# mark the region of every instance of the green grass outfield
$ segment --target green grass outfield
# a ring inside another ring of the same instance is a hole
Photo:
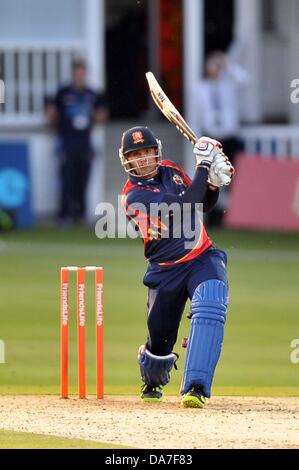
[[[128,447],[97,442],[88,440],[63,438],[45,435],[31,433],[6,431],[0,430],[0,449],[73,449],[128,449]]]
[[[0,394],[59,394],[59,270],[62,265],[102,265],[105,270],[105,394],[139,394],[139,374],[136,358],[137,349],[146,338],[146,289],[141,282],[146,265],[140,240],[98,240],[92,230],[78,230],[40,229],[35,231],[23,231],[8,233],[0,233],[0,294],[1,298],[0,339],[5,342],[6,363],[0,365]],[[299,395],[299,364],[292,364],[290,360],[290,343],[295,338],[299,338],[299,268],[299,234],[262,233],[230,231],[210,232],[216,245],[227,250],[229,257],[230,304],[223,351],[216,373],[213,394],[256,395]],[[94,317],[91,273],[89,282],[87,352],[88,393],[95,392]],[[188,335],[189,322],[184,315],[175,350],[180,354],[179,370],[172,373],[172,381],[165,391],[170,394],[178,394],[186,351],[180,347],[181,338]],[[70,376],[71,392],[76,393],[76,353],[75,336],[76,330],[75,311],[73,311],[71,334],[72,338]]]

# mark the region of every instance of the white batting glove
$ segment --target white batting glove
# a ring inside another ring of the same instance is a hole
[[[219,152],[222,148],[222,144],[216,140],[209,137],[203,136],[198,141],[193,148],[193,152],[196,158],[196,167],[201,166],[205,167],[209,169],[215,157]]]
[[[212,163],[209,171],[209,175],[208,182],[214,186],[219,187],[224,186],[228,186],[231,182],[232,178],[234,174],[234,168],[227,157],[222,153],[218,153],[215,157]]]

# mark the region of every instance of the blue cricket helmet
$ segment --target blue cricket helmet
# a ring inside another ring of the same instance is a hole
[[[141,149],[150,148],[158,148],[159,144],[152,131],[148,127],[140,126],[135,127],[131,128],[124,132],[122,136],[121,145],[122,151],[124,155],[132,151]]]
[[[160,140],[156,139],[152,131],[148,127],[144,126],[135,126],[125,131],[122,136],[121,142],[121,146],[119,150],[119,155],[122,165],[127,173],[135,174],[135,173],[130,164],[126,159],[125,155],[133,151],[142,149],[153,148],[157,149],[157,160],[161,159],[162,151],[161,152],[162,146]]]

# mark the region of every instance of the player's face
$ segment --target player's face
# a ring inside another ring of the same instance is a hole
[[[135,174],[141,177],[148,178],[152,177],[156,174],[157,170],[157,152],[158,152],[156,148],[148,148],[146,149],[141,149],[130,152],[126,156],[127,161],[129,161],[131,166],[134,170]]]
[[[80,66],[75,67],[73,71],[73,82],[75,86],[79,88],[83,88],[86,84],[86,78],[87,72],[85,67],[80,65]]]
[[[208,77],[212,79],[217,79],[219,76],[221,72],[223,60],[222,61],[221,57],[212,57],[214,58],[210,58],[207,62],[206,67]]]

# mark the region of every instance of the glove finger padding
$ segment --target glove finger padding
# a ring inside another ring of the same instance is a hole
[[[216,175],[213,171],[209,173],[208,183],[216,187],[228,186],[231,182],[231,176],[224,173],[217,175]]]
[[[220,154],[216,155],[213,162],[212,163],[213,166],[217,165],[221,163],[226,163],[226,165],[228,161],[227,156],[226,158],[224,154]]]
[[[226,162],[230,164],[231,166],[231,162],[230,162],[228,157],[222,152],[218,152],[216,156],[214,157],[213,164],[215,163],[222,162]]]
[[[234,168],[233,167],[227,158],[224,154],[218,154],[215,159],[212,163],[209,171],[209,175],[208,182],[216,187],[227,186],[231,183],[232,176],[234,172]]]
[[[211,169],[213,166],[213,170],[216,174],[221,173],[225,173],[225,174],[233,176],[234,174],[234,168],[228,158],[224,153],[219,153],[214,159],[214,160],[211,165]]]
[[[231,182],[231,175],[230,175],[223,173],[219,175],[221,182],[223,186],[228,186]]]
[[[216,174],[218,174],[222,172],[225,173],[229,173],[230,171],[230,166],[227,162],[223,161],[225,162],[218,162],[214,165],[213,166],[213,170],[214,170]]]
[[[228,162],[226,166],[222,171],[224,173],[228,175],[233,176],[235,171],[234,168],[230,162]]]

